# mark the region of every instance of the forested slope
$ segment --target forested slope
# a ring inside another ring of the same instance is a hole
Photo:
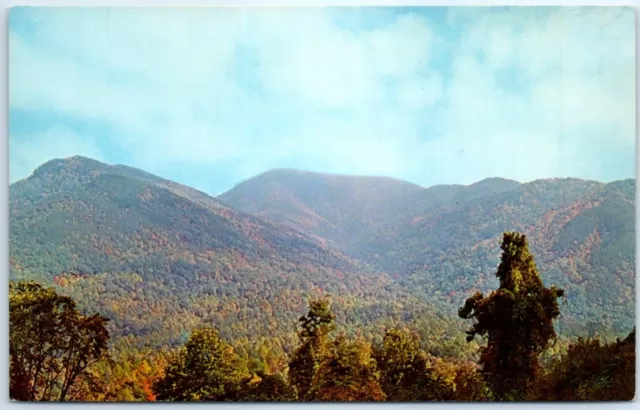
[[[622,332],[634,323],[635,237],[635,180],[618,181],[607,184],[570,178],[541,180],[523,184],[499,178],[490,178],[468,186],[448,185],[422,188],[397,180],[308,173],[280,170],[260,175],[241,184],[218,198],[226,204],[275,221],[283,221],[301,232],[324,236],[331,247],[352,257],[364,261],[433,301],[444,301],[454,308],[467,292],[488,289],[495,285],[494,273],[499,254],[497,245],[503,232],[512,230],[526,233],[544,277],[566,288],[568,299],[561,324],[577,331],[581,323],[594,321]],[[289,209],[305,209],[305,214],[290,212]],[[357,234],[349,234],[347,226],[352,226]],[[319,221],[310,225],[309,220]]]
[[[308,297],[328,292],[336,297],[336,308],[352,321],[367,323],[370,329],[384,323],[428,319],[438,332],[451,328],[452,319],[438,318],[433,307],[398,284],[387,275],[324,245],[317,239],[300,232],[227,207],[202,193],[130,168],[106,165],[80,156],[43,164],[31,177],[13,184],[10,189],[11,235],[11,278],[16,279],[35,279],[45,284],[55,283],[64,293],[73,296],[85,310],[98,310],[111,319],[110,326],[114,336],[127,336],[137,343],[157,346],[181,344],[193,328],[204,323],[218,323],[225,334],[242,343],[259,343],[255,336],[278,335],[276,349],[282,352],[291,346],[296,335],[289,325],[304,307]]]

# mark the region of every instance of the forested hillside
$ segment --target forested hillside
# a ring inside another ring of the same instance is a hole
[[[438,186],[425,188],[389,178],[342,176],[276,169],[238,185],[218,198],[127,166],[112,166],[79,156],[45,163],[28,178],[10,185],[10,280],[35,282],[70,297],[80,314],[99,314],[109,335],[108,353],[113,360],[104,362],[95,350],[96,359],[89,367],[102,380],[100,390],[91,389],[91,399],[150,400],[164,389],[150,384],[167,374],[175,349],[194,339],[223,340],[233,348],[244,369],[243,377],[253,374],[278,389],[293,387],[274,376],[292,367],[290,360],[300,346],[300,332],[292,325],[310,301],[331,294],[333,319],[341,334],[325,346],[337,361],[356,361],[369,379],[372,391],[329,393],[336,387],[323,386],[313,399],[376,400],[396,396],[400,400],[468,399],[487,397],[472,365],[481,359],[485,334],[467,344],[464,331],[466,326],[455,313],[468,297],[497,287],[496,266],[500,262],[500,242],[505,231],[525,233],[543,281],[562,288],[561,315],[553,317],[561,338],[537,353],[545,367],[585,348],[593,356],[600,349],[613,357],[620,354],[613,345],[573,344],[576,337],[599,336],[608,342],[627,335],[635,320],[635,182],[633,179],[606,184],[574,179],[541,180],[523,184],[493,177],[469,186]],[[379,386],[381,352],[367,350],[400,337],[389,329],[410,329],[411,338],[397,342],[414,346],[413,359],[437,373],[415,375],[421,386]],[[557,389],[563,374],[548,373],[548,379],[536,379],[536,389]],[[30,300],[29,292],[58,298],[29,285],[14,285],[27,295],[15,300]],[[257,386],[242,384],[255,398],[275,399]],[[572,386],[552,392],[558,397],[575,394]],[[437,394],[424,396],[424,385],[436,384]],[[88,372],[81,381],[87,385],[96,382]],[[198,333],[198,329],[214,327],[216,334]],[[456,383],[471,383],[472,389],[456,387]],[[378,360],[378,367],[367,367],[366,362]],[[605,363],[587,363],[585,366],[607,366]]]
[[[490,289],[496,282],[493,273],[500,255],[496,246],[503,232],[513,230],[526,233],[544,276],[566,289],[568,304],[560,321],[563,332],[579,333],[585,323],[597,322],[620,333],[634,324],[635,236],[635,180],[619,181],[607,184],[575,179],[540,180],[523,184],[499,178],[490,178],[468,186],[454,185],[425,188],[392,179],[318,174],[287,170],[279,170],[265,173],[242,183],[218,198],[224,203],[325,239],[327,244],[340,252],[370,264],[379,271],[389,273],[394,279],[434,301],[443,301],[450,306],[457,306],[468,292]]]
[[[295,332],[289,325],[304,307],[309,297],[327,292],[336,298],[336,309],[342,317],[359,324],[369,333],[382,324],[422,322],[425,340],[436,340],[446,333],[457,345],[462,345],[462,337],[454,337],[460,325],[382,272],[373,270],[366,262],[347,257],[306,234],[227,207],[202,193],[131,168],[106,165],[80,156],[44,164],[29,178],[10,187],[11,237],[11,279],[33,279],[45,284],[55,284],[60,291],[75,298],[84,311],[99,311],[110,319],[109,327],[116,339],[123,337],[137,346],[175,346],[184,342],[192,330],[204,323],[218,323],[223,335],[234,339],[239,346],[260,345],[260,337],[277,334],[268,347],[276,355],[289,351],[295,340]]]
[[[415,401],[631,400],[635,395],[635,327],[625,338],[603,344],[599,337],[568,342],[557,338],[554,323],[560,314],[564,290],[554,285],[548,286],[542,281],[524,234],[505,231],[501,245],[502,255],[496,274],[500,286],[486,295],[480,292],[470,295],[458,311],[459,318],[472,321],[465,340],[478,355],[473,357],[452,356],[441,349],[425,349],[422,337],[414,328],[398,325],[379,329],[376,335],[345,332],[349,328],[360,328],[359,324],[338,325],[330,297],[309,298],[307,314],[298,318],[296,347],[286,355],[276,355],[268,348],[278,336],[263,338],[250,356],[234,347],[219,331],[219,323],[207,323],[194,329],[181,347],[167,351],[139,350],[119,343],[108,348],[111,335],[106,326],[109,319],[98,313],[82,314],[73,299],[35,282],[11,282],[9,287],[10,329],[10,397],[22,401]],[[446,340],[440,339],[435,346],[446,347]]]

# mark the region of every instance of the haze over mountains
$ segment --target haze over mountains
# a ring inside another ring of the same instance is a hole
[[[500,178],[489,178],[468,186],[448,185],[426,188],[391,178],[332,175],[281,169],[263,173],[240,184],[216,198],[134,168],[108,165],[80,156],[46,162],[28,178],[10,185],[11,250],[11,278],[33,278],[56,285],[79,300],[82,306],[111,317],[116,334],[149,343],[180,343],[193,327],[204,321],[215,321],[223,331],[241,335],[283,333],[287,343],[295,338],[292,326],[310,294],[325,292],[335,295],[338,316],[377,325],[440,318],[443,328],[458,329],[455,310],[470,293],[496,288],[495,270],[499,259],[501,233],[512,229],[526,233],[545,284],[561,286],[568,292],[560,327],[565,332],[579,332],[589,323],[612,328],[621,334],[629,331],[635,320],[635,179],[607,183],[570,179],[539,180],[524,184]]]
[[[470,186],[454,185],[443,185],[426,189],[404,181],[381,177],[363,177],[313,173],[293,170],[275,170],[264,173],[241,184],[219,197],[221,201],[231,206],[317,236],[328,240],[343,251],[351,251],[365,258],[374,256],[362,251],[369,242],[382,239],[388,233],[408,228],[402,224],[416,225],[418,219],[431,211],[441,212],[447,204],[461,202],[487,194],[506,191],[518,186],[518,182],[497,178],[486,179]],[[398,238],[394,236],[387,239],[394,240]]]

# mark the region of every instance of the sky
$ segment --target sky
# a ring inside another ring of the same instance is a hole
[[[291,168],[331,173],[390,176],[426,186],[450,183],[469,184],[488,177],[504,177],[524,182],[542,178],[572,177],[607,181],[635,177],[635,26],[633,8],[492,8],[488,7],[290,8],[34,8],[11,8],[9,27],[9,161],[11,182],[27,177],[41,164],[51,159],[82,155],[112,164],[126,164],[217,195],[245,179],[274,168]]]

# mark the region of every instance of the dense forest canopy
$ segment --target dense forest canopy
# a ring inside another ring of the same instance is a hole
[[[98,314],[86,317],[79,314],[73,301],[33,282],[10,283],[11,338],[10,343],[11,398],[18,400],[65,400],[69,391],[75,400],[220,401],[407,401],[630,400],[635,396],[635,329],[623,340],[603,344],[598,338],[580,339],[568,345],[564,353],[557,352],[551,360],[541,361],[541,355],[556,338],[552,322],[560,313],[556,299],[564,293],[553,286],[545,287],[537,271],[523,234],[504,233],[502,262],[496,274],[500,279],[500,287],[486,297],[478,293],[469,298],[459,312],[462,318],[475,320],[467,334],[469,343],[478,335],[488,335],[477,361],[438,356],[422,350],[418,335],[405,328],[388,328],[380,344],[361,336],[349,337],[337,328],[329,297],[310,300],[307,314],[298,318],[298,347],[272,369],[267,369],[269,360],[266,355],[257,361],[244,358],[211,325],[195,330],[183,346],[159,358],[143,353],[114,360],[105,349],[109,336],[104,326],[106,319]],[[119,371],[120,377],[110,378]]]
[[[523,184],[494,177],[469,186],[421,187],[388,178],[353,177],[278,170],[250,179],[218,198],[132,168],[106,165],[80,156],[43,164],[33,175],[10,186],[10,261],[12,325],[12,372],[16,374],[12,397],[22,400],[470,400],[504,400],[548,396],[560,399],[625,398],[634,392],[627,383],[635,309],[635,180],[605,184],[573,179],[544,180]],[[41,335],[54,341],[66,332],[81,332],[89,351],[55,342],[47,352],[34,353],[26,342],[34,331],[46,330],[37,320],[57,324]],[[509,370],[494,364],[501,354],[521,357],[522,378],[513,392],[500,387]],[[517,309],[519,319],[488,318],[485,312],[502,305]],[[36,306],[63,307],[26,320],[25,313]],[[183,375],[200,371],[207,385],[193,386]],[[462,317],[475,320],[468,343],[466,322],[455,313],[463,305]],[[501,340],[499,328],[505,324],[520,330]],[[579,369],[560,370],[582,353]],[[307,309],[307,314],[296,329],[296,319]],[[49,321],[61,310],[66,313],[57,321]],[[82,360],[65,361],[65,352]],[[233,364],[239,372],[220,371]],[[517,256],[504,261],[509,248]],[[507,238],[503,232],[521,232]]]

